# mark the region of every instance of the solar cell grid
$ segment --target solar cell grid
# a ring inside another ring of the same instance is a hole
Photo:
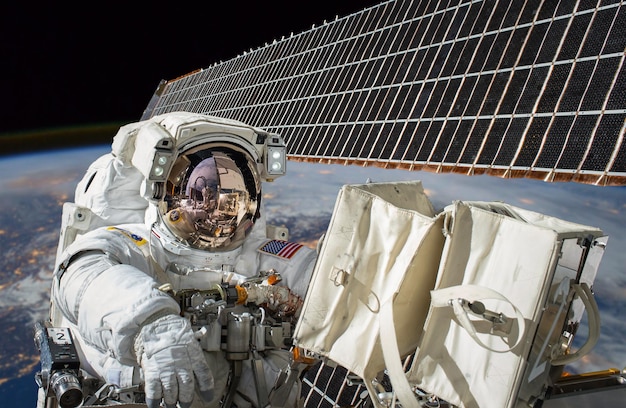
[[[521,16],[525,6],[530,0],[525,0],[523,1],[511,1],[506,16],[503,21],[502,24],[503,27],[511,27],[517,24],[521,24],[522,20]],[[537,3],[531,0],[530,2],[532,6],[532,4],[536,4]]]
[[[457,128],[454,134],[443,161],[446,163],[454,164],[458,162],[474,122],[469,120],[460,120]]]
[[[480,148],[490,124],[490,120],[486,119],[480,119],[475,121],[463,151],[460,162],[470,164],[474,164],[478,156]]]
[[[623,135],[624,124],[626,119],[626,114],[617,114],[613,115],[604,115],[595,129],[591,145],[589,150],[582,165],[582,170],[593,170],[599,168],[604,168],[608,165],[613,153],[613,148],[621,135]]]
[[[406,151],[402,159],[404,161],[410,163],[414,163],[416,157],[419,152],[429,126],[430,122],[423,121],[418,123],[418,125],[415,130],[411,135],[411,138]]]
[[[553,67],[552,71],[550,73],[537,108],[538,112],[550,112],[554,111],[568,80],[572,66],[571,64],[561,64]]]
[[[574,119],[574,116],[558,116],[552,118],[550,125],[550,130],[544,138],[542,149],[536,159],[534,166],[542,168],[551,168],[555,166],[562,152],[567,139],[568,134]]]
[[[390,3],[388,11],[386,13],[388,19],[386,25],[394,25],[404,17],[406,9],[404,3],[399,3],[393,2],[395,3]]]
[[[456,75],[463,75],[468,73],[468,68],[474,59],[480,38],[475,37],[469,39],[463,40],[464,44],[463,50],[453,74]]]
[[[527,41],[527,46],[523,49],[517,65],[522,66],[526,66],[534,64],[537,57],[537,50],[541,48],[542,44],[546,41],[546,35],[550,27],[549,23],[544,23],[540,24],[532,25]]]
[[[479,14],[478,15],[472,24],[472,29],[469,34],[472,35],[477,35],[485,32],[487,26],[492,19],[495,9],[496,0],[486,0],[482,2]]]
[[[619,61],[619,66],[617,76],[614,80],[610,90],[610,95],[607,101],[606,105],[606,109],[611,110],[623,110],[626,105],[626,70],[624,62],[624,56],[622,56]]]
[[[478,71],[482,70],[489,71],[495,70],[499,68],[501,63],[502,58],[510,40],[512,33],[511,29],[510,30],[489,34],[482,39],[481,46],[483,50],[477,52],[474,59],[476,62],[472,66],[478,66]],[[486,57],[478,57],[482,55],[486,55]],[[480,60],[480,65],[475,65],[479,62]]]
[[[440,42],[440,38],[437,40],[436,34],[440,29],[443,23],[443,13],[434,13],[429,19],[429,25],[424,34],[423,41],[428,44],[436,44]]]
[[[495,74],[491,73],[487,74],[480,75],[474,88],[469,102],[466,110],[464,115],[471,116],[477,116],[485,101],[486,96]]]
[[[598,55],[602,52],[603,47],[612,22],[615,17],[615,9],[605,9],[603,10],[599,10],[593,20],[591,26],[588,30],[588,34],[580,54],[580,57],[592,57]]]
[[[361,134],[365,133],[363,130],[365,125],[357,123],[350,127],[350,130],[348,134],[347,142],[342,146],[341,145],[340,157],[349,157],[349,154],[357,143],[358,138]]]
[[[527,118],[513,118],[508,125],[496,157],[493,161],[494,165],[502,166],[506,166],[513,162],[518,149],[519,144],[522,139],[528,120]]]
[[[417,122],[398,122],[405,124],[400,131],[394,145],[392,155],[390,159],[396,162],[402,160],[403,156],[407,150],[409,146],[412,136],[417,126]]]
[[[411,119],[421,118],[423,115],[424,109],[429,101],[434,86],[434,82],[428,82],[420,84],[418,96],[413,100],[414,104],[412,108]]]
[[[420,0],[419,2],[420,6],[417,10],[416,16],[422,16],[430,14],[435,11],[436,8],[438,3],[436,0]]]
[[[468,37],[474,28],[477,24],[477,18],[483,7],[485,3],[481,2],[468,2],[469,6],[463,10],[466,14],[464,21],[459,30],[456,38],[461,38]]]
[[[505,90],[505,93],[500,102],[498,113],[509,115],[513,113],[523,91],[528,82],[530,70],[526,69],[514,71],[512,76]]]
[[[575,117],[572,127],[569,131],[563,152],[559,160],[558,166],[562,169],[576,170],[583,158],[594,129],[596,127],[598,119],[598,115],[586,115]]]
[[[290,152],[295,155],[302,155],[304,152],[304,146],[306,142],[309,138],[311,129],[310,127],[303,127],[299,132],[290,139],[291,142],[287,145]],[[293,128],[289,128],[288,127],[289,131],[293,131]]]
[[[617,153],[611,166],[609,171],[616,173],[621,173],[626,171],[626,143],[622,142],[617,151]],[[622,129],[621,133],[622,139],[624,135],[624,129]]]
[[[563,112],[569,112],[578,110],[581,104],[587,90],[588,90],[592,75],[593,75],[597,65],[597,61],[581,61],[575,65],[570,77],[567,82],[566,88],[561,97],[560,103],[558,107],[558,111]]]
[[[448,116],[452,108],[456,102],[456,98],[459,93],[459,88],[462,82],[462,78],[455,78],[450,80],[446,85],[445,94],[444,92],[443,98],[441,98],[436,116],[439,117],[443,117]]]
[[[428,162],[435,162],[439,163],[443,161],[452,140],[459,124],[459,120],[448,120],[450,121],[445,121],[438,135],[435,145],[429,158],[428,157]]]
[[[519,154],[515,159],[515,165],[519,167],[526,168],[531,167],[540,151],[543,140],[543,138],[550,123],[550,117],[534,117],[524,134],[523,143]]]
[[[450,50],[452,47],[452,43],[446,43],[439,46],[436,59],[433,63],[433,67],[430,74],[430,77],[433,78],[441,77],[443,68],[447,62]]]
[[[338,125],[325,125],[321,127],[316,127],[316,129],[319,133],[317,145],[317,151],[314,153],[318,156],[328,156],[333,147],[335,142],[330,137],[335,131]]]
[[[491,165],[493,162],[498,152],[509,124],[510,120],[509,118],[499,118],[491,121],[489,128],[480,151],[479,158],[475,163],[485,165]]]
[[[610,32],[606,38],[606,41],[603,50],[603,54],[620,53],[624,53],[624,45],[626,41],[626,33],[623,27],[626,26],[626,10],[620,2],[620,7],[614,20],[611,26]]]
[[[351,157],[356,158],[360,158],[365,159],[369,158],[372,153],[372,148],[377,137],[380,133],[383,125],[382,123],[374,123],[369,126],[368,132],[360,138],[353,150],[353,154],[351,154]]]
[[[444,121],[430,121],[429,125],[426,131],[426,134],[422,142],[418,153],[416,159],[417,162],[427,162],[435,146],[439,133],[443,127]]]
[[[510,39],[507,44],[507,46],[499,65],[500,68],[510,68],[514,67],[517,63],[518,59],[523,48],[521,48],[527,44],[527,37],[529,33],[531,26],[525,26],[514,30]],[[529,46],[533,46],[532,44],[528,44]]]
[[[507,87],[508,87],[512,71],[506,71],[504,72],[500,72],[494,75],[487,94],[484,101],[480,114],[481,116],[489,115],[493,115],[497,112],[501,99],[505,95]]]
[[[233,59],[164,83],[150,102],[146,116],[182,109],[231,117],[284,134],[292,154],[302,159],[347,161],[373,159],[394,166],[421,168],[423,164],[447,163],[439,171],[453,171],[452,163],[465,168],[510,168],[531,177],[562,172],[581,182],[626,183],[625,174],[606,172],[624,168],[623,115],[626,110],[626,85],[623,77],[626,39],[623,1],[529,1],[480,0],[428,1],[395,1],[391,0],[249,51]],[[585,177],[575,177],[583,169]]]
[[[327,146],[326,155],[333,157],[338,157],[341,153],[343,147],[347,142],[349,134],[349,126],[345,125],[340,125],[330,129],[330,134],[334,135],[328,143]]]
[[[369,107],[369,111],[365,119],[366,121],[371,122],[375,121],[383,111],[384,104],[387,99],[387,94],[386,89],[380,88],[372,91],[375,96],[375,98]]]
[[[374,145],[371,150],[371,154],[370,158],[386,160],[390,158],[393,147],[389,140],[396,140],[399,134],[399,130],[394,122],[388,122],[384,124],[379,133],[374,141]]]
[[[442,77],[448,77],[452,75],[458,63],[459,58],[463,50],[464,43],[458,42],[454,42],[448,45],[450,48],[447,54],[448,56],[447,60],[444,63],[441,73]]]
[[[395,103],[398,92],[398,87],[391,86],[386,88],[386,95],[383,100],[383,104],[380,111],[387,113],[386,114],[385,120],[393,119],[393,107]]]
[[[422,114],[422,117],[429,117],[427,118],[435,117],[435,113],[439,107],[443,98],[446,89],[448,84],[442,81],[440,81],[435,83],[435,88],[430,96],[428,104],[426,108]]]
[[[464,113],[469,105],[469,101],[475,87],[478,81],[478,76],[463,77],[460,86],[460,88],[457,92],[456,101],[452,107],[450,114],[450,116],[456,117],[464,115]]]
[[[504,2],[500,1],[494,6],[492,16],[489,21],[485,29],[486,32],[489,32],[499,30],[503,23],[504,23],[504,19],[508,12],[513,2]]]
[[[574,16],[574,18],[569,28],[566,36],[563,42],[563,46],[557,58],[559,60],[567,60],[575,58],[579,53],[581,46],[584,42],[585,36],[592,17],[591,12]]]

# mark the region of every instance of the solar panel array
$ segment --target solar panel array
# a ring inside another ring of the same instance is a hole
[[[308,408],[324,408],[343,407],[360,408],[371,407],[371,402],[366,388],[362,381],[353,375],[351,376],[347,369],[333,363],[327,364],[321,361],[308,369],[303,375],[300,393],[300,400],[303,407]]]
[[[539,178],[549,181],[573,181],[606,185],[626,185],[626,144],[624,140],[626,112],[626,78],[624,71],[626,40],[626,15],[623,2],[607,0],[447,0],[395,1],[385,2],[244,53],[235,58],[160,84],[145,112],[144,118],[171,111],[184,110],[236,119],[284,135],[290,160],[369,165],[415,170]]]

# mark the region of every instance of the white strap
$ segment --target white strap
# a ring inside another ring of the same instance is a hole
[[[380,340],[388,375],[392,383],[393,389],[399,400],[403,408],[419,408],[419,404],[405,374],[401,361],[396,334],[393,315],[393,298],[382,305],[380,312]]]
[[[504,353],[508,352],[517,347],[524,338],[525,328],[525,319],[519,309],[500,293],[492,289],[486,287],[475,285],[460,285],[431,291],[432,307],[448,307],[452,306],[455,314],[460,324],[475,341],[482,347],[493,352]],[[472,301],[487,299],[501,300],[509,304],[514,309],[519,330],[517,341],[514,345],[503,349],[496,349],[486,345],[478,336],[474,326],[468,316],[467,312],[458,301],[458,299],[464,299]]]
[[[564,355],[551,360],[551,365],[565,365],[570,364],[578,360],[592,350],[600,336],[600,316],[598,306],[591,290],[586,283],[572,284],[572,291],[578,295],[584,303],[588,317],[588,338],[584,345],[579,348],[576,352]]]

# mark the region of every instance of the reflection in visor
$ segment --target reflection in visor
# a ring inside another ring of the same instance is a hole
[[[246,233],[245,229],[251,227],[256,208],[253,204],[246,183],[245,177],[235,160],[225,153],[221,152],[211,152],[212,156],[201,160],[189,174],[188,178],[179,174],[179,194],[172,194],[167,197],[168,207],[164,218],[169,227],[176,235],[185,240],[194,247],[204,249],[210,249],[228,245],[234,236]],[[254,175],[249,166],[247,166],[247,174]],[[240,233],[237,228],[245,228]],[[186,166],[187,171],[192,166]],[[256,185],[256,179],[251,182]],[[173,182],[175,191],[177,185]]]

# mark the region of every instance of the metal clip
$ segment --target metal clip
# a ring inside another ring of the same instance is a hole
[[[513,320],[509,318],[504,314],[488,310],[482,302],[478,301],[470,302],[465,299],[460,298],[455,301],[458,301],[466,311],[485,320],[490,321],[493,325],[491,329],[491,333],[498,335],[509,335],[511,331]],[[450,303],[454,300],[450,299]]]

